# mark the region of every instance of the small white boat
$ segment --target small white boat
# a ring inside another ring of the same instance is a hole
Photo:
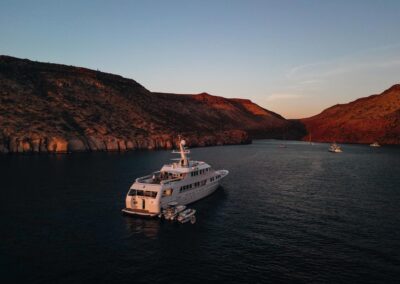
[[[181,223],[185,223],[189,221],[193,224],[196,222],[196,218],[195,216],[196,210],[194,209],[187,209],[178,214],[177,221],[179,221]]]
[[[381,147],[381,146],[376,140],[374,143],[370,144],[370,147]]]
[[[335,143],[331,144],[331,145],[328,150],[331,152],[336,153],[341,153],[342,151],[340,147],[340,146]]]
[[[167,220],[174,220],[178,214],[186,209],[186,206],[184,205],[178,205],[177,202],[171,202],[166,209],[164,209],[161,216],[159,217],[163,217]]]

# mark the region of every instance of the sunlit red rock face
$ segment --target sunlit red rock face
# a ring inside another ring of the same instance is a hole
[[[319,114],[309,118],[300,120],[304,125],[308,133],[311,133],[312,140],[316,141],[329,142],[333,141],[347,143],[370,143],[377,141],[382,144],[400,144],[400,85],[395,85],[378,95],[374,95],[356,100],[347,104],[341,104],[330,107]],[[308,140],[308,135],[302,138]]]
[[[122,151],[136,149],[172,148],[180,133],[188,142],[189,146],[201,146],[249,143],[252,137],[281,137],[281,130],[289,123],[279,115],[262,108],[248,100],[221,98],[204,93],[197,95],[185,95],[152,93],[136,82],[119,76],[77,67],[34,62],[0,55],[0,152],[63,152],[86,151]]]

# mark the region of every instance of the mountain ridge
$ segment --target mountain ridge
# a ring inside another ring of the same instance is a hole
[[[334,105],[311,117],[299,119],[287,119],[276,113],[260,106],[248,99],[219,97],[203,92],[196,94],[180,94],[157,92],[151,92],[135,80],[118,75],[92,70],[88,68],[32,61],[8,56],[0,55],[0,153],[19,152],[64,152],[87,151],[122,151],[136,149],[173,148],[179,135],[185,136],[189,146],[204,146],[251,143],[251,139],[264,138],[308,140],[311,135],[314,142],[369,143],[376,141],[382,144],[400,144],[400,84],[396,84],[381,93],[357,99],[348,103]]]
[[[63,152],[86,151],[121,151],[136,149],[173,148],[179,134],[187,138],[189,146],[200,146],[251,143],[251,137],[261,137],[270,138],[277,137],[282,126],[288,124],[285,119],[246,100],[234,99],[212,96],[206,93],[190,95],[182,95],[151,92],[133,79],[80,67],[38,62],[6,56],[0,56],[0,152]]]
[[[308,134],[311,133],[314,141],[325,142],[330,142],[334,141],[344,143],[371,143],[375,141],[384,144],[400,144],[400,84],[395,84],[381,93],[360,98],[345,104],[338,104],[328,108],[316,115],[308,118],[304,118],[299,120],[304,126]],[[305,135],[303,139],[309,139]]]

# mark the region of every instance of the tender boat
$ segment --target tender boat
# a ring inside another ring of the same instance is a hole
[[[172,151],[174,153],[180,154],[180,158],[170,164],[165,164],[159,171],[147,176],[137,178],[128,191],[126,198],[126,207],[122,211],[127,214],[146,216],[158,216],[172,202],[182,205],[186,205],[203,198],[213,193],[218,187],[221,180],[230,173],[226,170],[215,170],[208,164],[202,161],[193,161],[188,158],[189,150],[185,148],[185,141],[181,140],[179,144],[180,151]]]
[[[164,217],[164,219],[169,220],[175,220],[175,219],[178,214],[186,209],[186,206],[184,205],[178,205],[177,202],[173,202],[169,203],[167,208],[162,211],[162,214],[160,214],[160,217]]]
[[[328,150],[331,152],[336,153],[341,153],[342,151],[340,147],[340,146],[335,143],[331,144],[331,145]]]
[[[187,209],[178,214],[177,221],[179,221],[181,223],[185,223],[189,221],[193,224],[196,222],[196,218],[195,216],[196,210],[194,209]]]
[[[381,145],[377,142],[375,141],[374,143],[370,144],[370,147],[381,147]]]

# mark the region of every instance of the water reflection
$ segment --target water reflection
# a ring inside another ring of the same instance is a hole
[[[165,232],[166,226],[170,227],[179,224],[178,223],[163,221],[158,218],[152,218],[136,216],[131,216],[125,215],[124,218],[126,223],[126,227],[129,235],[141,235],[145,237],[151,239],[157,239],[163,226]],[[197,210],[196,215],[201,218],[197,221],[206,221],[211,218],[215,218],[215,216],[219,214],[222,207],[224,207],[225,200],[227,199],[227,194],[221,185],[214,193],[207,197],[192,204],[188,205],[189,208],[193,208]],[[184,226],[195,226],[196,224],[193,225],[189,223],[181,225]]]
[[[148,238],[152,239],[156,239],[159,232],[160,226],[160,219],[156,218],[147,218],[136,216],[124,216],[128,232],[132,235],[143,235]]]

